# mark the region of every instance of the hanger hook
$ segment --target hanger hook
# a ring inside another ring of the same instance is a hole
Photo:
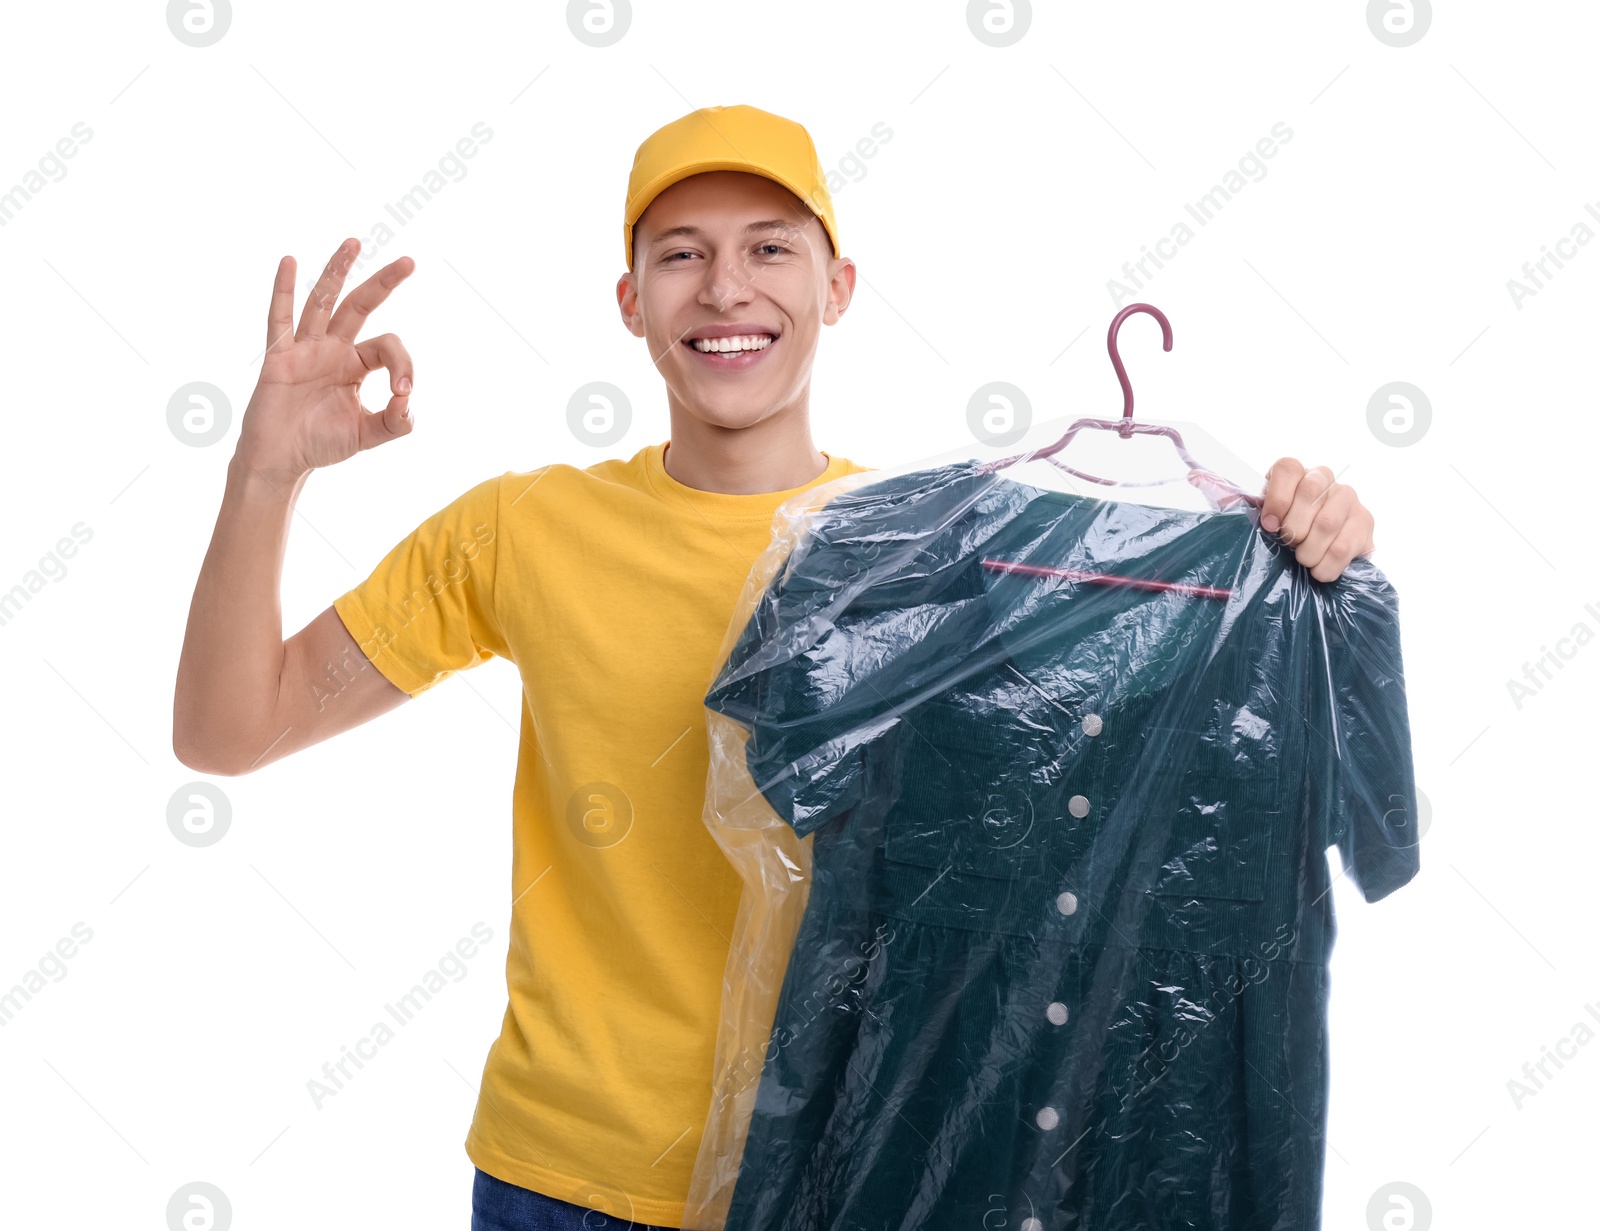
[[[1117,346],[1118,333],[1124,321],[1133,314],[1144,313],[1151,315],[1159,321],[1163,335],[1163,351],[1171,351],[1173,342],[1170,322],[1160,310],[1147,303],[1136,303],[1127,306],[1116,314],[1109,328],[1107,344],[1113,366],[1124,394],[1123,422],[1118,432],[1126,438],[1131,432],[1131,424],[1134,402],[1131,385]]]

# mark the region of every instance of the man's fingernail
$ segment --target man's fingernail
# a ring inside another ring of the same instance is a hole
[[[410,392],[412,385],[409,377],[401,377],[396,385],[396,391],[401,394],[405,394]]]
[[[1280,528],[1281,524],[1280,519],[1275,515],[1269,513],[1263,515],[1261,519],[1261,523],[1264,528],[1270,532],[1275,532]]]

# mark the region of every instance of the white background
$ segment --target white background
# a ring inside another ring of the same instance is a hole
[[[1339,883],[1325,1223],[1361,1229],[1394,1180],[1419,1187],[1430,1205],[1390,1228],[1544,1226],[1589,1209],[1600,1045],[1572,1039],[1600,992],[1596,965],[1595,693],[1600,605],[1593,525],[1597,244],[1584,245],[1518,304],[1507,285],[1600,205],[1593,91],[1594,6],[1451,3],[1405,48],[1376,37],[1361,3],[1040,5],[1009,47],[979,40],[961,3],[643,3],[611,46],[581,42],[560,3],[236,5],[224,38],[198,49],[172,35],[159,5],[9,6],[0,87],[0,193],[21,182],[79,122],[93,133],[0,228],[5,455],[0,591],[22,582],[79,522],[93,535],[0,631],[7,695],[0,991],[19,980],[81,922],[93,936],[0,1032],[0,1167],[8,1224],[68,1227],[165,1227],[167,1199],[191,1180],[221,1188],[238,1227],[467,1226],[471,1167],[462,1149],[485,1053],[501,1024],[518,675],[494,662],[359,731],[220,786],[233,818],[221,842],[193,849],[168,830],[167,801],[196,778],[171,755],[171,693],[188,604],[259,361],[274,265],[292,252],[305,290],[342,238],[360,236],[378,264],[407,253],[418,265],[369,330],[399,332],[417,360],[414,435],[310,479],[295,519],[283,583],[286,630],[299,629],[436,507],[500,471],[629,455],[668,436],[663,385],[615,309],[624,187],[635,147],[650,131],[699,105],[750,103],[802,121],[831,170],[844,247],[861,271],[854,305],[820,350],[811,403],[817,445],[869,465],[892,466],[968,441],[966,399],[986,381],[1015,383],[1041,418],[1121,410],[1102,338],[1119,300],[1108,286],[1281,121],[1294,136],[1141,290],[1174,324],[1170,355],[1144,317],[1122,335],[1141,410],[1197,423],[1260,473],[1281,454],[1330,465],[1377,515],[1375,557],[1400,592],[1418,782],[1433,813],[1417,881],[1376,906]],[[447,990],[319,1111],[305,1085],[481,920],[494,937]],[[480,121],[493,138],[387,245],[372,241],[373,225]],[[595,379],[625,390],[633,419],[617,445],[595,449],[567,429],[567,398]],[[195,380],[217,385],[233,409],[223,440],[197,448],[168,430],[168,398]],[[1393,380],[1415,384],[1432,405],[1427,431],[1404,447],[1369,426],[1368,399]],[[1519,705],[1507,683],[1582,624],[1558,672]],[[1572,1057],[1518,1107],[1506,1083],[1559,1043]],[[855,153],[880,121],[893,136]]]

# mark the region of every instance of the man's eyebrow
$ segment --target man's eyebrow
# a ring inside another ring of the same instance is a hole
[[[683,237],[700,237],[705,233],[696,226],[684,224],[663,231],[652,237],[651,246],[673,239]],[[770,219],[750,223],[744,229],[744,234],[773,230],[798,230],[796,225],[792,219]]]

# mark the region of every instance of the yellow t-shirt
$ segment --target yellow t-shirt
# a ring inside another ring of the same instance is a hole
[[[709,760],[704,699],[736,601],[756,558],[769,543],[775,508],[795,492],[868,468],[829,454],[825,472],[797,489],[748,495],[702,492],[667,474],[660,443],[583,469],[560,463],[486,480],[429,518],[386,555],[367,580],[334,601],[340,618],[382,675],[412,696],[496,654],[516,663],[523,682],[522,733],[513,796],[512,916],[507,968],[509,1001],[499,1037],[489,1050],[466,1152],[476,1167],[513,1184],[640,1222],[679,1226],[707,1111],[725,964],[742,883],[701,819]]]

